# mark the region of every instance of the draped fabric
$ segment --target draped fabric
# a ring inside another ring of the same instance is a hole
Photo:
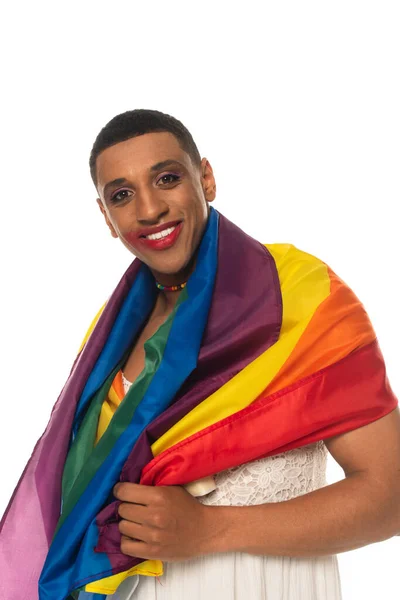
[[[145,367],[124,399],[119,382],[121,368],[154,305],[157,292],[151,271],[136,258],[91,326],[52,413],[48,427],[37,444],[3,518],[0,542],[0,591],[7,600],[64,600],[76,596],[80,590],[95,598],[113,591],[126,576],[140,571],[150,576],[163,572],[160,563],[124,556],[120,551],[117,507],[111,490],[117,481],[139,482],[149,485],[181,485],[243,463],[315,442],[365,425],[391,412],[398,404],[387,380],[384,361],[367,314],[356,296],[322,261],[287,244],[261,245],[212,208],[198,252],[196,266],[172,314],[145,346]]]

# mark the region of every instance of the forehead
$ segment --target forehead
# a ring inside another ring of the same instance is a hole
[[[189,171],[192,167],[191,160],[189,156],[180,146],[176,137],[172,134],[167,132],[152,133],[144,134],[113,145],[101,152],[97,158],[96,163],[97,180],[99,190],[103,188],[107,182],[120,177],[124,177],[130,179],[148,172],[153,165],[164,160],[175,159],[184,164]]]

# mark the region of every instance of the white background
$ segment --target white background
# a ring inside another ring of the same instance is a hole
[[[397,1],[277,2],[73,2],[9,2],[0,17],[2,69],[1,150],[1,399],[1,477],[0,508],[3,512],[37,438],[41,435],[89,322],[115,286],[132,258],[119,241],[111,238],[95,202],[96,195],[89,176],[88,157],[97,131],[116,114],[132,108],[151,108],[172,114],[184,123],[215,170],[218,191],[215,207],[261,242],[289,242],[325,260],[355,291],[369,311],[383,350],[392,387],[400,391],[398,297],[398,229],[400,129],[400,21]],[[339,555],[344,600],[397,597],[400,538]],[[330,482],[343,478],[343,471],[330,458],[328,476]]]

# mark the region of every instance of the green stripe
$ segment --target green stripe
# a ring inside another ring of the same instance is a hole
[[[77,435],[71,447],[66,460],[63,473],[62,484],[62,513],[64,513],[64,506],[67,501],[72,488],[81,470],[93,451],[95,443],[98,423],[102,405],[107,396],[111,385],[121,365],[118,365],[112,372],[103,385],[93,398],[80,427]]]
[[[132,420],[136,409],[143,398],[162,360],[171,327],[179,305],[189,297],[187,291],[184,287],[172,312],[167,319],[149,339],[144,343],[145,357],[145,367],[130,388],[114,414],[109,425],[97,445],[93,447],[97,430],[97,424],[102,404],[107,394],[116,373],[123,363],[123,359],[94,397],[69,454],[67,459],[63,482],[64,488],[68,492],[64,501],[62,513],[57,526],[57,532],[96,473],[111,451],[116,441]],[[84,426],[83,435],[79,434]],[[83,456],[79,457],[81,450]],[[77,447],[73,450],[75,443]]]

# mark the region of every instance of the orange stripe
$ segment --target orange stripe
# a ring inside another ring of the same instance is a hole
[[[267,389],[269,394],[284,388],[296,381],[323,369],[347,356],[353,351],[372,342],[376,336],[368,316],[362,304],[354,293],[331,269],[327,266],[331,284],[330,295],[321,303],[294,349]]]
[[[119,370],[116,375],[112,384],[119,398],[119,399],[121,403],[125,396],[124,384],[123,383],[122,374],[122,370]]]

